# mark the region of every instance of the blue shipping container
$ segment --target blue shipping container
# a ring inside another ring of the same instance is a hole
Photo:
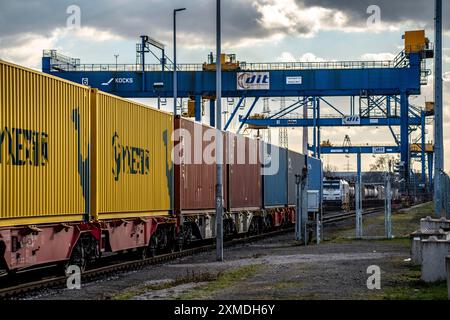
[[[308,173],[308,190],[318,190],[320,191],[322,187],[323,174],[322,165],[322,161],[319,159],[311,157],[308,157],[307,161]]]
[[[287,180],[287,150],[273,145],[264,144],[264,149],[266,149],[267,154],[266,159],[269,158],[271,162],[266,162],[264,167],[267,174],[264,175],[264,207],[284,206],[288,203]],[[279,169],[277,170],[270,170],[272,169]]]

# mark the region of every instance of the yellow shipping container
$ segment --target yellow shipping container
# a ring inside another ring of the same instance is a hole
[[[90,89],[64,80],[2,61],[0,61],[0,222],[0,226],[8,226],[75,221],[80,221],[88,211],[89,169],[89,155]]]
[[[168,113],[162,112],[134,102],[94,90],[92,106],[96,112],[92,114],[95,125],[92,133],[94,137],[96,170],[92,182],[95,187],[92,196],[92,212],[94,220],[161,215],[168,215],[171,208],[172,172],[172,148],[173,117]]]

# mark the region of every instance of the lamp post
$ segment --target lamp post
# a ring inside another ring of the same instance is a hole
[[[116,71],[118,71],[118,60],[119,54],[114,54],[115,57]]]
[[[435,0],[435,43],[434,80],[434,99],[435,103],[434,110],[434,135],[435,151],[434,155],[435,159],[434,184],[434,195],[435,215],[438,217],[443,217],[443,203],[446,199],[443,193],[442,177],[441,173],[444,169],[443,118],[443,99],[442,54],[442,29],[443,25],[442,20],[442,0]]]
[[[186,8],[179,8],[173,10],[173,39],[174,55],[174,59],[173,88],[174,94],[173,92],[174,100],[173,113],[175,118],[177,112],[177,63],[176,56],[177,58],[176,51],[176,13],[182,11],[186,10]]]

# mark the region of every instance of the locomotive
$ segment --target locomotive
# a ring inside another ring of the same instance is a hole
[[[323,182],[323,204],[324,210],[341,210],[339,209],[349,210],[355,208],[355,189],[354,185],[350,185],[348,181],[341,179],[332,179],[326,178]],[[366,183],[362,185],[361,195],[363,208],[383,206],[386,198],[385,185]],[[394,203],[400,201],[399,189],[394,187],[391,190],[391,199]]]

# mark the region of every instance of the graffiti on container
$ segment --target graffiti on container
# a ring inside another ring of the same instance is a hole
[[[173,161],[172,159],[172,165],[169,165],[169,139],[167,130],[163,130],[163,140],[165,148],[165,154],[166,160],[165,158],[166,169],[165,167],[167,182],[167,188],[170,195],[172,188],[172,179],[174,170]],[[173,197],[170,197],[170,208],[173,208]]]
[[[48,133],[19,128],[11,128],[5,127],[0,132],[0,163],[3,164],[17,166],[46,166],[48,162]]]
[[[77,133],[77,144],[78,158],[77,156],[78,164],[78,173],[80,177],[81,185],[84,199],[85,203],[85,211],[86,219],[88,219],[87,215],[89,214],[89,196],[90,196],[89,192],[90,170],[89,166],[90,160],[90,148],[88,143],[87,150],[87,157],[83,160],[82,150],[81,145],[81,123],[79,111],[78,109],[74,109],[72,113],[72,122],[74,123],[75,129]]]
[[[139,147],[121,145],[119,136],[117,132],[115,132],[112,138],[113,153],[113,158],[114,162],[112,171],[114,176],[115,181],[119,181],[120,174],[143,175],[148,175],[150,171],[150,154],[149,150]]]

